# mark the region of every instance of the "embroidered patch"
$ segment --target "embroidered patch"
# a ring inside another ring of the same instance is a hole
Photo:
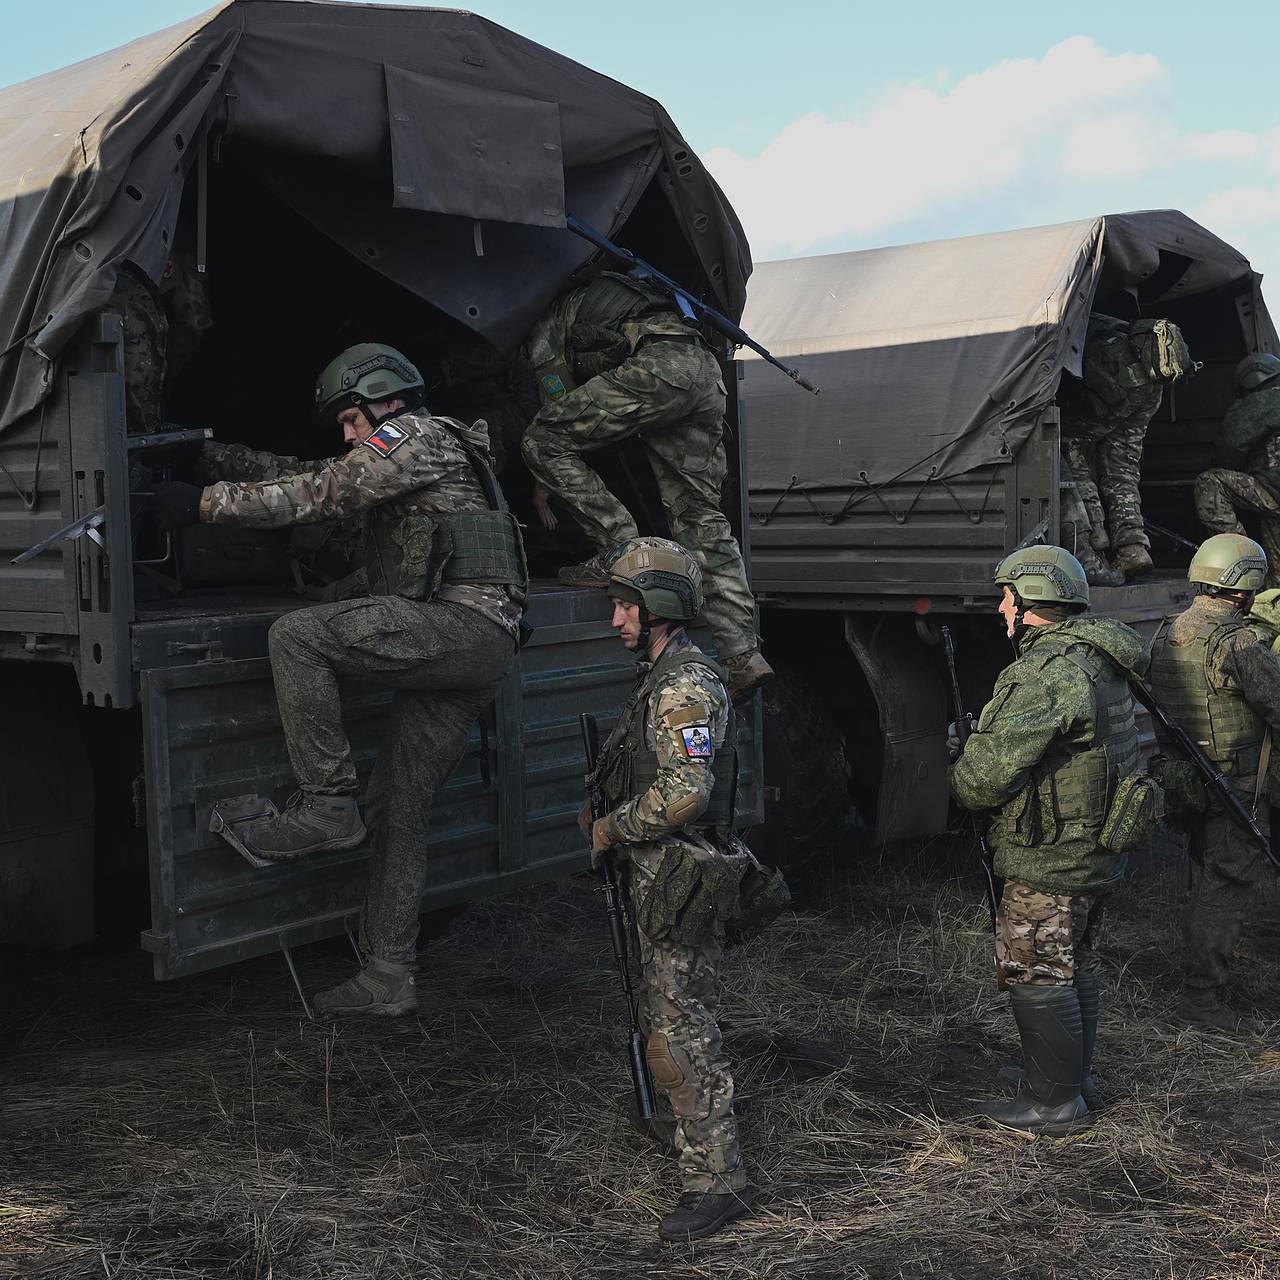
[[[559,374],[552,373],[543,376],[541,382],[544,390],[551,401],[557,401],[567,395],[567,391]]]
[[[392,453],[409,438],[407,433],[392,422],[385,422],[363,442],[380,455],[387,456]]]
[[[711,759],[713,754],[712,745],[708,724],[698,724],[681,728],[681,732],[687,757],[695,759]]]

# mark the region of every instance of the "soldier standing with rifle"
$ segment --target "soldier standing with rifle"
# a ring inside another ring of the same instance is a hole
[[[1098,1021],[1099,991],[1093,946],[1106,894],[1123,873],[1128,852],[1148,837],[1158,797],[1153,783],[1138,774],[1138,739],[1127,675],[1145,667],[1144,646],[1134,631],[1113,621],[1085,616],[1090,594],[1083,568],[1073,555],[1056,546],[1033,546],[1010,554],[997,566],[993,581],[1003,589],[998,611],[1016,651],[951,770],[951,790],[961,805],[972,811],[990,811],[989,839],[994,853],[994,870],[1005,882],[996,922],[996,964],[1000,985],[1008,989],[1022,1042],[1025,1070],[1000,1073],[1016,1089],[1013,1100],[984,1103],[981,1110],[990,1120],[1008,1127],[1060,1137],[1090,1123],[1091,1065]]]
[[[658,1235],[671,1242],[709,1236],[749,1210],[753,1196],[741,1158],[733,1106],[734,1088],[717,1024],[719,971],[724,925],[738,910],[740,881],[757,864],[731,832],[736,784],[733,713],[722,670],[692,643],[684,628],[703,605],[700,567],[683,547],[662,538],[642,537],[623,543],[603,562],[614,607],[612,624],[640,666],[636,685],[587,782],[606,810],[595,816],[589,800],[579,817],[597,863],[612,853],[625,856],[636,944],[643,977],[640,1020],[646,1032],[645,1055],[654,1085],[674,1113],[674,1145],[678,1153],[682,1193],[676,1206],[661,1222]]]
[[[1186,916],[1183,995],[1174,1017],[1185,1024],[1232,1033],[1256,1031],[1256,1024],[1230,1008],[1225,997],[1231,957],[1241,931],[1244,909],[1269,847],[1269,808],[1258,800],[1264,738],[1280,729],[1280,661],[1250,628],[1248,615],[1268,569],[1263,547],[1243,535],[1224,533],[1205,540],[1190,563],[1188,578],[1200,592],[1185,611],[1162,624],[1151,645],[1150,685],[1156,701],[1191,740],[1191,750],[1182,750],[1158,716],[1157,733],[1161,746],[1172,745],[1178,755],[1193,759],[1197,746],[1224,781],[1226,796],[1213,795],[1173,757],[1163,766],[1170,811],[1180,816],[1189,834],[1189,853],[1201,866],[1201,879]]]

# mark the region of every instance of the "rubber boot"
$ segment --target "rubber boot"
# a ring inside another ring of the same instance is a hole
[[[1040,986],[1018,983],[1010,988],[1011,1003],[1022,1043],[1026,1077],[1023,1090],[1014,1100],[983,1103],[979,1110],[995,1123],[1011,1128],[1062,1137],[1089,1125],[1093,1120],[1081,1095],[1083,1040],[1080,1000],[1073,985]]]
[[[748,1187],[736,1192],[718,1193],[687,1191],[681,1194],[675,1208],[662,1219],[659,1228],[659,1238],[669,1242],[681,1242],[708,1237],[749,1211],[753,1202],[754,1188]]]
[[[1081,1009],[1082,1055],[1081,1095],[1091,1111],[1097,1107],[1097,1094],[1096,1081],[1091,1069],[1098,1023],[1100,997],[1098,979],[1094,974],[1077,975],[1074,982]],[[1000,1068],[996,1074],[997,1080],[1016,1096],[1021,1094],[1025,1086],[1025,1073],[1022,1067],[1011,1064]]]

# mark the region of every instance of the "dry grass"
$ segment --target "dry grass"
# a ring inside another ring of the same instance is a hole
[[[870,863],[834,874],[805,910],[729,960],[724,1025],[740,1088],[745,1150],[762,1193],[759,1213],[724,1236],[691,1248],[661,1246],[653,1229],[676,1192],[674,1169],[628,1128],[621,1111],[628,1088],[609,953],[597,902],[584,879],[478,908],[423,954],[422,1016],[405,1024],[323,1027],[302,1020],[283,963],[274,959],[171,985],[152,984],[144,959],[125,946],[62,958],[21,958],[3,1023],[9,1035],[0,1116],[0,1274],[57,1278],[300,1277],[761,1277],[1164,1277],[1245,1280],[1280,1275],[1280,1233],[1271,1207],[1280,1116],[1280,1055],[1259,1045],[1176,1032],[1161,1020],[1174,1001],[1180,865],[1145,871],[1118,896],[1103,949],[1109,970],[1098,1061],[1106,1109],[1094,1129],[1069,1141],[1033,1140],[978,1128],[972,1116],[992,1071],[1016,1050],[1012,1020],[990,981],[990,944],[975,882],[950,879],[956,862],[933,848],[896,865]],[[1240,958],[1243,994],[1273,1020],[1280,1012],[1276,898],[1267,884]],[[300,954],[303,979],[316,987],[346,974],[349,958],[337,944]]]

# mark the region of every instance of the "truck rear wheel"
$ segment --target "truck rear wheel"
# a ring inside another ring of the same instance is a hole
[[[749,834],[752,848],[763,860],[788,869],[797,869],[815,857],[832,850],[846,835],[852,808],[850,790],[851,770],[844,737],[818,693],[802,675],[781,669],[763,691],[765,822]]]

